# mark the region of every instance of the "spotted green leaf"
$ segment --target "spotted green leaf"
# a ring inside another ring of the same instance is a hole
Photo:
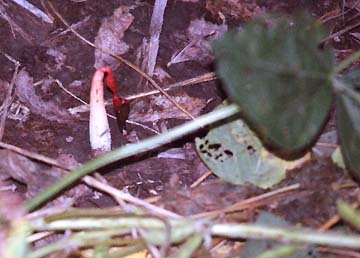
[[[248,182],[263,188],[270,187],[282,180],[285,176],[285,171],[297,162],[288,162],[277,157],[268,152],[262,145],[260,141],[256,136],[240,118],[235,120],[211,129],[209,133],[203,138],[198,138],[195,140],[197,150],[201,158],[212,171],[223,180],[235,184],[244,184]]]

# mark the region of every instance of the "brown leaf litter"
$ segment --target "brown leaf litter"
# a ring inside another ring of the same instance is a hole
[[[41,97],[36,94],[35,87],[33,81],[33,79],[26,70],[22,69],[17,76],[15,84],[16,85],[15,92],[20,101],[30,110],[30,112],[41,116],[45,118],[50,121],[55,121],[59,123],[68,123],[74,120],[73,118],[67,110],[60,107],[60,103],[56,103],[55,101],[44,101]]]
[[[129,45],[123,41],[124,33],[129,27],[134,20],[134,16],[129,12],[130,8],[125,6],[121,6],[115,10],[112,16],[104,19],[100,28],[98,34],[95,39],[95,45],[99,48],[117,55],[121,55],[127,52],[129,48]],[[94,67],[97,69],[106,65],[108,65],[114,70],[119,64],[118,60],[96,49],[95,52],[95,62]]]

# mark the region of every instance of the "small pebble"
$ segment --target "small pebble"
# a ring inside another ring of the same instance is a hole
[[[66,142],[71,143],[74,139],[75,138],[71,136],[67,136],[69,137],[66,137],[65,141],[66,139]]]

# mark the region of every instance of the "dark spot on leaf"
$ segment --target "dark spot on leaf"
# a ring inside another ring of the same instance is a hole
[[[212,158],[212,154],[208,152],[207,151],[207,155],[211,158]]]
[[[205,140],[205,145],[206,145],[210,142],[208,140]]]
[[[202,145],[201,143],[199,146],[199,149],[203,149],[204,147],[203,143]]]
[[[211,144],[207,147],[210,149],[218,150],[221,146],[222,145],[217,143],[215,144]]]
[[[224,150],[224,152],[227,156],[232,157],[233,156],[233,152],[229,150]]]
[[[223,154],[221,153],[219,154],[214,158],[217,160],[223,156]]]
[[[254,154],[256,151],[254,147],[250,145],[247,146],[247,151],[248,151],[250,155]]]

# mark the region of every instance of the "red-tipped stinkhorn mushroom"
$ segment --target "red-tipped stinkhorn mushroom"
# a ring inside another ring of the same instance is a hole
[[[117,123],[120,130],[122,132],[126,123],[126,121],[129,115],[130,110],[130,106],[128,100],[119,97],[115,83],[115,81],[113,73],[110,67],[107,66],[102,68],[105,69],[107,73],[106,82],[108,88],[112,91],[113,95],[113,106],[115,114],[117,119]]]
[[[96,71],[92,79],[90,97],[90,114],[89,129],[91,149],[92,149],[94,156],[111,150],[111,135],[109,125],[105,108],[103,79],[107,74],[106,81],[107,85],[113,94],[113,103],[115,112],[120,130],[124,128],[125,123],[129,113],[129,104],[127,100],[123,99],[118,96],[114,78],[111,68],[109,66],[105,66]]]

